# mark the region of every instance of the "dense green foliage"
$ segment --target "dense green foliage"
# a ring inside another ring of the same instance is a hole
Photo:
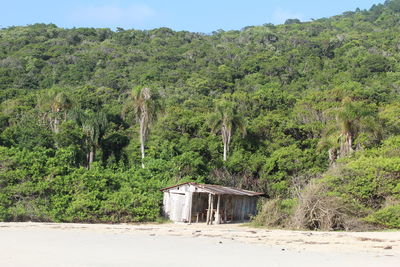
[[[399,220],[389,215],[398,211],[400,188],[400,33],[400,0],[393,0],[364,11],[347,12],[339,16],[302,23],[294,18],[283,25],[250,26],[238,31],[218,31],[209,35],[161,28],[147,31],[82,28],[64,29],[52,25],[38,24],[22,27],[8,27],[0,31],[0,220],[19,220],[117,222],[153,220],[159,215],[161,200],[159,188],[179,182],[192,181],[215,183],[265,192],[270,198],[279,199],[272,204],[289,217],[302,191],[311,180],[318,179],[327,186],[329,195],[360,210],[356,217],[386,227],[400,227]],[[157,96],[157,108],[150,105],[140,93],[143,88],[150,88],[152,96]]]

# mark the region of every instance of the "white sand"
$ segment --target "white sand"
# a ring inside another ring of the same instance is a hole
[[[365,232],[361,233],[343,232],[309,232],[256,229],[235,225],[207,226],[203,224],[190,225],[182,224],[109,225],[22,223],[0,223],[0,266],[106,266],[252,266],[337,266],[341,267],[350,266],[388,266],[393,267],[400,266],[400,232]]]

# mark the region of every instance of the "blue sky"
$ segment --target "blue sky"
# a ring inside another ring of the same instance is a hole
[[[138,29],[150,29],[160,27],[167,27],[177,30],[185,30],[208,33],[219,29],[228,30],[234,29],[238,30],[246,26],[268,23],[280,24],[289,18],[298,18],[304,21],[340,14],[346,11],[353,11],[358,7],[362,9],[368,9],[374,4],[383,3],[384,0],[295,0],[201,0],[194,1],[184,0],[80,0],[0,0],[0,28],[16,25],[24,25],[36,23],[54,23],[59,26],[68,28],[75,27],[105,27],[113,29],[120,27],[127,29],[133,28]]]

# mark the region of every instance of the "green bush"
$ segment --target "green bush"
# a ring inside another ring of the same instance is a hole
[[[383,208],[371,214],[364,219],[368,222],[370,222],[388,228],[395,228],[400,229],[400,204],[396,204],[398,205],[388,206]]]
[[[32,151],[4,148],[0,147],[0,221],[45,221],[68,222],[98,222],[111,223],[126,222],[155,221],[160,214],[162,195],[159,190],[163,185],[158,177],[151,177],[156,171],[156,166],[152,166],[153,170],[132,169],[115,171],[101,166],[95,162],[90,170],[83,168],[74,168],[75,155],[72,148],[59,149],[54,153],[50,150],[38,148]]]
[[[290,223],[291,217],[293,213],[293,209],[296,204],[296,199],[272,199],[270,200],[262,200],[259,204],[258,214],[252,219],[252,224],[256,226],[275,227],[290,227]]]

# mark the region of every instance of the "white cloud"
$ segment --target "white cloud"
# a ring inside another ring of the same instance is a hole
[[[156,16],[157,12],[149,6],[142,4],[134,4],[124,7],[114,5],[92,6],[82,6],[77,8],[70,13],[69,18],[75,23],[80,23],[76,26],[98,26],[111,27],[115,26],[128,27],[138,26],[141,25],[149,19]]]
[[[302,21],[304,20],[304,15],[300,13],[291,11],[289,10],[285,10],[281,8],[276,8],[273,13],[273,19],[274,23],[278,24],[282,24],[283,23],[288,19],[296,19],[296,18]]]

